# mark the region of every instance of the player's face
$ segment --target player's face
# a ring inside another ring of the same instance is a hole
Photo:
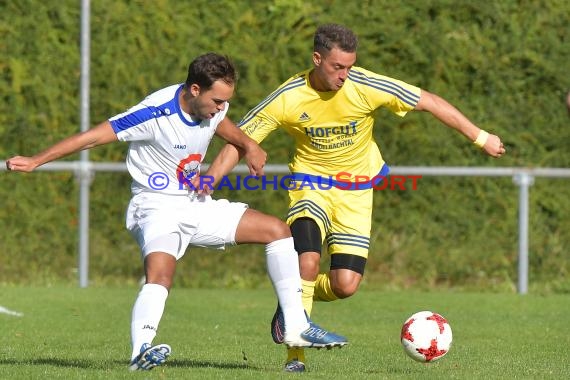
[[[346,52],[334,47],[330,52],[323,54],[316,52],[313,53],[313,61],[315,66],[314,71],[314,83],[312,83],[316,90],[321,91],[338,91],[343,85],[348,76],[349,71],[356,62],[356,52]]]
[[[190,91],[193,96],[190,102],[191,115],[203,120],[213,118],[216,114],[224,109],[226,105],[233,95],[234,89],[234,85],[231,85],[221,80],[216,80],[210,88],[206,90],[202,89],[198,85],[194,84],[191,86]]]

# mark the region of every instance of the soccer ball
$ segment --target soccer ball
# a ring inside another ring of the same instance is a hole
[[[450,326],[446,319],[439,314],[429,311],[422,311],[414,314],[406,320],[401,329],[401,342],[405,352],[409,356],[413,359],[420,362],[432,362],[440,359],[448,353],[452,342],[452,331]]]

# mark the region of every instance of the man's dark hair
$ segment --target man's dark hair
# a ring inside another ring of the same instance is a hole
[[[237,80],[237,73],[233,64],[230,59],[226,56],[214,53],[207,53],[194,59],[190,64],[188,70],[188,75],[185,84],[186,89],[195,83],[205,90],[210,89],[213,83],[217,80],[221,80],[230,85],[234,85]]]
[[[335,24],[326,24],[318,27],[314,36],[314,51],[318,52],[322,54],[329,52],[335,47],[345,52],[351,53],[356,51],[358,43],[358,40],[355,34],[349,29],[341,25]]]

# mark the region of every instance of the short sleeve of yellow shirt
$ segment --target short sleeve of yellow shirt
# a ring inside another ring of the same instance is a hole
[[[295,139],[295,153],[289,169],[294,173],[299,173],[322,176],[334,176],[341,172],[372,177],[378,173],[384,164],[379,148],[373,138],[374,114],[376,109],[384,107],[401,116],[414,109],[420,97],[421,89],[401,81],[369,71],[359,67],[353,67],[340,91],[318,92],[311,87],[308,78],[310,70],[300,72],[286,81],[247,114],[243,118],[238,125],[245,133],[259,143],[277,128],[283,129]]]

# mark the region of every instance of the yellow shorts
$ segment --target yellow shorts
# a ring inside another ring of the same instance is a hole
[[[324,243],[327,247],[329,254],[343,253],[367,258],[370,242],[371,221],[373,200],[373,189],[359,190],[344,190],[334,187],[325,190],[315,189],[301,189],[289,190],[290,204],[286,222],[290,225],[297,219],[305,217],[313,219],[319,226]]]

